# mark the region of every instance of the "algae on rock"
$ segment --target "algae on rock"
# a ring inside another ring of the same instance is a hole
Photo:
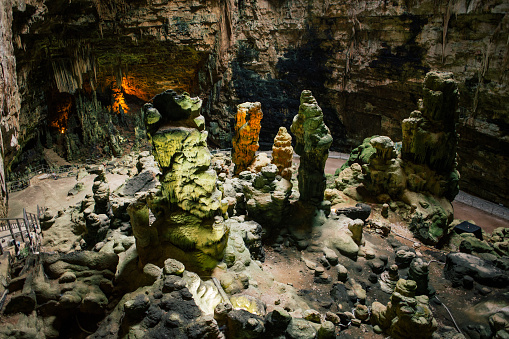
[[[318,207],[323,200],[324,193],[326,186],[326,178],[324,174],[325,163],[328,157],[329,148],[333,140],[329,130],[323,121],[323,113],[316,100],[308,90],[304,90],[301,94],[299,112],[294,118],[291,127],[291,132],[296,136],[296,143],[295,152],[301,157],[298,172],[298,178],[300,197],[300,201],[308,202]]]
[[[213,268],[222,257],[229,231],[222,220],[227,207],[222,198],[222,193],[216,188],[217,174],[210,166],[211,157],[206,144],[207,134],[204,119],[200,114],[201,102],[200,98],[192,98],[186,93],[179,95],[171,89],[153,97],[153,104],[148,103],[143,107],[148,136],[154,148],[153,153],[161,168],[162,174],[160,175],[161,187],[138,197],[128,210],[136,239],[138,253],[143,264],[150,262],[159,265],[167,258],[171,257],[183,261],[187,267],[198,272],[204,272]],[[149,226],[148,207],[157,217],[153,224]]]

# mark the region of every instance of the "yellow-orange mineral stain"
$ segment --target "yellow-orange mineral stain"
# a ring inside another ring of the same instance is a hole
[[[259,147],[258,143],[261,126],[261,120],[263,116],[260,102],[251,103],[250,101],[237,106],[238,109],[236,117],[235,134],[232,141],[233,147],[232,157],[235,164],[235,174],[245,171],[255,158],[255,153]]]

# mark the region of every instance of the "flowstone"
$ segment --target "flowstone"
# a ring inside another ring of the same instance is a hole
[[[295,151],[300,157],[300,163],[298,171],[298,179],[300,196],[299,200],[318,207],[323,200],[324,193],[326,186],[326,178],[324,174],[325,163],[328,157],[329,148],[333,140],[329,130],[323,121],[323,113],[316,100],[312,95],[311,91],[305,90],[301,93],[299,112],[294,118],[291,127],[291,132],[296,136],[296,144]]]
[[[254,160],[255,154],[259,147],[258,143],[261,126],[260,122],[263,117],[263,113],[261,109],[261,102],[247,102],[237,106],[238,111],[236,117],[235,133],[232,142],[233,147],[232,152],[232,160],[235,165],[234,173],[236,175],[243,171],[245,171]]]
[[[200,115],[201,103],[200,98],[191,98],[186,92],[179,96],[171,89],[153,97],[153,104],[147,103],[143,108],[148,137],[153,146],[153,154],[160,166],[162,174],[160,176],[161,187],[137,196],[137,200],[129,206],[128,210],[136,241],[137,249],[142,265],[150,262],[160,266],[165,259],[170,257],[183,261],[189,268],[198,272],[204,272],[213,268],[221,258],[226,244],[228,230],[223,221],[223,217],[227,207],[222,198],[222,193],[216,188],[217,174],[211,167],[211,155],[207,148],[204,118]],[[149,224],[149,207],[156,217],[153,225]]]

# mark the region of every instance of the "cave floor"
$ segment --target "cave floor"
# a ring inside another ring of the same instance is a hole
[[[416,246],[419,242],[398,217],[393,215],[389,218],[395,238],[404,245],[415,248],[417,253],[429,261],[434,260],[430,267],[430,282],[437,291],[437,296],[451,311],[461,329],[474,322],[487,325],[487,319],[480,319],[478,311],[473,311],[475,305],[481,301],[494,304],[508,290],[492,288],[485,290],[480,285],[470,290],[459,288],[453,288],[450,282],[444,278],[443,273],[446,252],[420,245]],[[331,281],[325,284],[315,283],[312,271],[306,266],[305,260],[317,262],[322,254],[306,251],[298,251],[293,247],[282,246],[277,252],[270,246],[265,246],[266,259],[263,265],[264,270],[271,273],[277,281],[293,286],[309,305],[322,313],[328,312],[352,311],[331,298],[331,287],[337,280],[337,267],[327,268],[326,273],[331,277]],[[50,176],[42,174],[34,177],[31,181],[31,186],[24,190],[9,194],[9,217],[21,217],[25,207],[28,212],[36,212],[37,206],[60,210],[80,203],[87,194],[92,194],[92,186],[95,175],[88,175],[83,178],[84,190],[74,195],[67,194],[77,183],[75,172],[70,176],[63,174],[56,180]],[[455,218],[474,221],[489,232],[498,227],[509,227],[509,221],[459,202],[454,202]],[[340,262],[360,281],[366,281],[370,271],[366,264],[366,259],[360,258],[355,262],[345,257],[340,256]],[[386,240],[368,229],[364,231],[366,239],[376,247],[377,251],[388,256],[390,262],[394,262],[394,254]],[[362,323],[359,327],[352,326],[340,332],[339,338],[359,338],[368,336],[372,338],[384,338],[384,336],[374,334],[368,325]],[[450,316],[438,300],[433,299],[430,303],[440,328],[454,326]],[[377,300],[387,305],[390,296],[374,286],[367,289],[366,306]],[[111,192],[124,183],[128,176],[108,172],[107,177]],[[327,159],[326,174],[332,174],[346,161],[337,156]],[[278,296],[269,293],[264,298],[268,306],[267,311],[277,303]],[[372,213],[371,219],[381,218],[376,206]],[[293,161],[298,164],[298,157]]]

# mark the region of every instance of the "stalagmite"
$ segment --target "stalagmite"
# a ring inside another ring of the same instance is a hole
[[[274,140],[272,158],[272,163],[276,165],[278,169],[278,174],[287,180],[291,180],[292,173],[291,169],[293,157],[293,148],[291,144],[292,140],[291,135],[287,131],[285,127],[280,127],[278,132]]]
[[[146,202],[157,217],[151,227],[136,228],[137,223],[133,222],[133,231],[137,240],[137,250],[141,260],[145,264],[149,262],[161,265],[166,258],[171,257],[179,260],[197,272],[202,272],[212,269],[222,257],[228,234],[228,230],[223,221],[223,215],[227,207],[222,198],[222,193],[216,188],[217,174],[210,166],[211,156],[206,143],[207,133],[204,129],[205,123],[200,113],[202,101],[198,98],[192,98],[186,93],[179,95],[170,89],[154,97],[153,104],[146,104],[143,109],[149,138],[154,148],[153,153],[161,168],[161,190]],[[150,231],[150,235],[146,235],[146,231]],[[136,216],[131,212],[132,219]]]
[[[249,165],[254,161],[255,154],[259,147],[258,143],[261,126],[261,119],[263,118],[263,114],[260,102],[251,103],[250,101],[237,106],[238,108],[236,119],[235,133],[232,142],[233,146],[232,155],[232,160],[235,165],[234,173],[237,174],[247,169]]]
[[[323,121],[323,113],[310,91],[305,90],[301,93],[299,112],[294,118],[291,127],[291,132],[296,136],[296,145],[295,149],[296,153],[300,155],[300,163],[298,173],[298,177],[300,197],[300,201],[307,202],[317,206],[322,202],[326,185],[326,179],[324,173],[325,163],[328,157],[329,148],[333,140],[329,130]]]

